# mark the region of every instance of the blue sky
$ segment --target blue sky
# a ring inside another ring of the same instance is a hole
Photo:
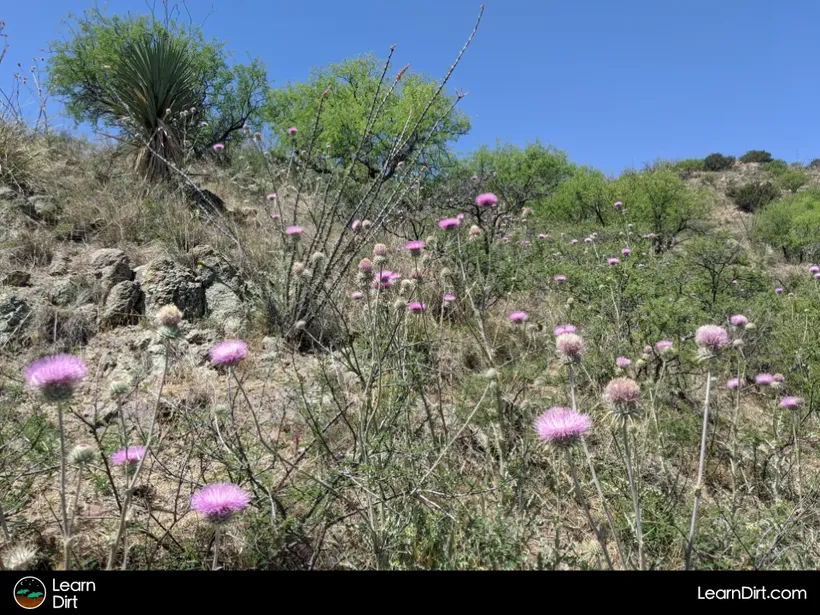
[[[571,0],[488,0],[482,26],[450,85],[470,92],[461,104],[473,123],[472,133],[458,142],[459,151],[499,141],[522,145],[537,138],[567,152],[571,160],[613,173],[659,158],[702,157],[714,151],[739,155],[749,149],[767,149],[780,159],[808,161],[820,155],[820,81],[818,77],[820,2],[809,0],[776,3],[765,0]],[[189,9],[197,22],[205,18],[205,33],[225,41],[238,60],[257,55],[264,61],[274,85],[305,79],[312,68],[371,51],[383,58],[391,44],[397,44],[396,63],[438,78],[444,75],[471,29],[481,3],[477,0],[346,0],[189,0]],[[1,3],[0,12],[12,47],[0,70],[0,87],[7,89],[18,60],[25,65],[63,31],[60,20],[70,11],[79,12],[91,5],[90,0],[30,0]],[[146,0],[111,0],[107,12],[146,12]]]

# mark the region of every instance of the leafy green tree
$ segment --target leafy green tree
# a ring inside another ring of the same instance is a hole
[[[361,179],[392,176],[401,165],[415,159],[433,169],[440,168],[449,157],[448,145],[469,131],[470,124],[466,116],[455,109],[459,96],[436,95],[438,84],[428,78],[402,70],[394,77],[387,77],[383,63],[370,55],[343,61],[314,71],[306,82],[294,83],[270,91],[263,115],[279,137],[279,152],[289,146],[290,140],[285,137],[290,127],[296,127],[316,147],[314,152],[309,146],[303,157],[303,162],[319,172],[352,159],[355,164],[355,177]]]
[[[171,17],[161,20],[148,16],[107,16],[95,7],[80,15],[70,14],[66,20],[68,37],[51,43],[52,55],[48,63],[49,84],[55,94],[63,99],[67,112],[76,121],[112,127],[121,131],[131,129],[117,112],[121,110],[112,104],[112,80],[122,79],[135,68],[133,54],[125,53],[146,40],[171,39],[174,48],[184,50],[185,74],[190,70],[197,85],[194,103],[188,95],[184,97],[191,107],[171,107],[172,114],[176,119],[182,111],[186,111],[184,138],[195,152],[201,153],[216,143],[223,142],[246,125],[260,123],[260,109],[268,89],[266,72],[259,60],[231,66],[223,43],[206,40],[199,26],[181,23]],[[158,87],[171,76],[165,74],[143,79]],[[152,93],[157,103],[161,94],[156,91]],[[158,109],[159,115],[167,109]]]
[[[584,166],[576,169],[572,175],[556,189],[552,197],[546,200],[538,211],[542,216],[551,220],[559,220],[577,222],[594,219],[603,226],[613,219],[613,205],[616,200],[615,195],[615,185],[601,172],[590,167]]]
[[[687,230],[697,230],[709,205],[709,200],[705,189],[688,186],[674,171],[666,169],[645,172],[627,172],[615,182],[617,193],[627,209],[630,220],[645,228],[649,228],[655,236],[654,241],[656,252],[662,252],[672,247],[677,237]]]
[[[801,262],[807,258],[813,258],[820,254],[820,190],[814,189],[779,200],[764,207],[755,216],[755,236],[761,241],[781,251],[786,259]]]

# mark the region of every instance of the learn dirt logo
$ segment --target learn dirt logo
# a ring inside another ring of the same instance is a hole
[[[14,598],[18,605],[26,609],[34,609],[40,606],[45,601],[46,595],[46,587],[40,580],[31,576],[27,576],[18,581],[14,588]]]

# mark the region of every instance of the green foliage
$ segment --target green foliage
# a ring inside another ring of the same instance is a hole
[[[735,159],[733,156],[725,156],[719,153],[712,153],[704,159],[704,170],[709,171],[721,171],[729,169],[734,165]]]
[[[796,169],[790,169],[778,178],[779,185],[784,189],[792,193],[796,193],[798,189],[802,187],[808,183],[809,179],[808,175],[804,171]]]
[[[460,184],[470,183],[475,184],[471,177],[478,177],[480,190],[494,192],[510,207],[514,209],[537,203],[552,194],[560,184],[573,174],[573,165],[568,161],[565,153],[536,141],[522,148],[512,145],[498,145],[493,149],[484,146],[459,161],[455,169],[450,173],[450,177],[459,180]]]
[[[783,160],[778,159],[765,163],[762,165],[766,172],[775,177],[778,177],[785,173],[789,171],[789,166],[787,162]]]
[[[812,258],[820,253],[820,190],[815,189],[791,196],[764,207],[755,217],[755,234],[758,240],[781,250],[787,260],[802,262],[806,258]]]
[[[373,55],[346,60],[314,71],[306,82],[289,84],[285,87],[271,90],[264,111],[264,117],[276,127],[281,152],[290,142],[284,132],[291,126],[297,127],[320,149],[333,164],[346,164],[351,160],[355,165],[355,176],[360,179],[377,177],[383,173],[390,178],[400,164],[416,159],[432,168],[439,168],[448,156],[448,146],[460,136],[466,134],[470,127],[467,117],[454,109],[458,97],[436,96],[438,84],[427,77],[407,72],[393,78],[383,77],[384,65]],[[327,168],[308,152],[303,162],[321,171]],[[317,123],[317,133],[311,132]],[[319,116],[320,102],[323,110]]]
[[[147,37],[154,39],[167,37],[184,50],[185,59],[198,85],[198,101],[195,112],[187,118],[185,138],[198,153],[204,151],[213,144],[227,139],[234,131],[241,130],[246,123],[260,122],[259,109],[267,89],[267,76],[261,63],[257,59],[246,65],[238,64],[229,66],[223,43],[206,40],[200,28],[167,19],[162,22],[146,16],[108,16],[93,8],[81,16],[70,14],[66,21],[70,34],[66,39],[52,42],[48,69],[50,86],[56,95],[62,98],[67,112],[78,123],[87,121],[96,126],[99,122],[118,129],[125,128],[122,117],[112,114],[110,85],[112,77],[121,76],[122,64],[128,56],[123,52]],[[183,109],[172,109],[176,114]]]
[[[669,248],[674,244],[675,238],[685,231],[695,228],[707,211],[710,204],[707,192],[703,189],[688,186],[673,170],[661,169],[657,171],[624,173],[615,183],[616,193],[623,202],[628,212],[629,220],[642,229],[650,230],[655,236],[655,250],[662,251]]]
[[[614,219],[616,214],[613,210],[613,204],[616,200],[616,185],[602,173],[590,167],[578,167],[571,177],[559,186],[554,195],[543,203],[536,211],[541,217],[551,221],[557,220],[575,222],[590,220],[596,220],[603,226]]]
[[[816,169],[820,168],[820,158],[815,158],[809,163],[808,168],[812,169]]]
[[[676,172],[684,179],[691,177],[696,172],[705,171],[705,161],[702,159],[685,159],[673,163],[671,168]]]
[[[740,158],[740,162],[747,163],[766,163],[773,160],[771,153],[764,150],[749,150]]]
[[[780,191],[777,186],[770,182],[752,182],[739,186],[730,186],[727,190],[726,194],[730,197],[741,210],[752,213],[779,197]]]

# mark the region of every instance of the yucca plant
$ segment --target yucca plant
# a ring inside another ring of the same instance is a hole
[[[177,165],[182,161],[185,151],[185,133],[188,128],[198,124],[203,107],[205,94],[189,53],[183,41],[164,35],[153,35],[140,38],[126,46],[117,65],[111,74],[104,105],[109,113],[120,120],[130,131],[133,144],[137,149],[136,166],[149,180],[166,179],[170,172],[169,163]]]

